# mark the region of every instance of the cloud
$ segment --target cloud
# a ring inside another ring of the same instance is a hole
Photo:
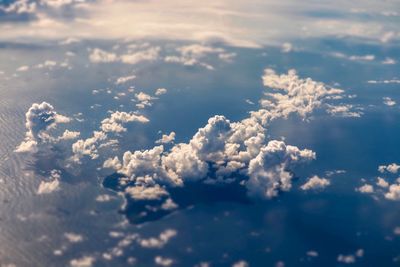
[[[136,99],[139,103],[136,104],[136,107],[140,109],[142,109],[148,106],[152,106],[152,100],[156,99],[155,98],[143,92],[138,92],[140,93],[135,94]]]
[[[16,152],[37,152],[39,145],[54,143],[57,139],[50,135],[50,130],[56,128],[57,125],[63,123],[68,123],[72,119],[59,114],[55,111],[53,106],[45,102],[40,103],[42,104],[33,103],[26,114],[26,126],[27,130],[24,141],[17,147]]]
[[[396,105],[396,102],[389,97],[383,97],[383,103],[388,106],[392,106]]]
[[[169,194],[164,188],[157,184],[155,184],[155,185],[147,187],[147,186],[140,185],[127,187],[125,190],[126,195],[131,197],[132,199],[139,200],[157,200],[161,198],[169,195]],[[143,178],[146,179],[146,177]]]
[[[347,55],[339,52],[331,53],[331,55],[335,57],[340,58],[346,59],[352,61],[371,61],[375,60],[375,56],[371,54],[363,55]]]
[[[6,13],[15,13],[19,14],[26,13],[34,13],[36,10],[37,6],[36,2],[31,2],[28,0],[19,0],[12,2],[7,6],[0,6],[0,10],[5,12]]]
[[[320,82],[316,82],[309,78],[303,79],[298,76],[295,70],[289,70],[287,74],[278,75],[273,69],[265,69],[264,74],[262,77],[264,86],[275,90],[271,93],[266,93],[266,97],[259,102],[264,109],[252,113],[259,116],[265,121],[276,118],[287,118],[290,114],[295,113],[305,118],[316,109],[321,108],[326,108],[329,114],[342,115],[346,117],[349,115],[359,116],[360,114],[354,111],[350,113],[352,106],[340,106],[329,104],[326,102],[338,97],[342,97],[344,92],[342,89],[332,88]]]
[[[107,202],[111,201],[112,197],[111,196],[106,194],[103,194],[96,197],[96,199],[97,202]]]
[[[160,49],[161,51],[160,47],[150,47],[148,49],[131,53],[124,54],[120,56],[120,61],[127,64],[136,64],[143,61],[153,61],[157,59],[159,55]]]
[[[71,140],[75,139],[80,136],[80,132],[76,131],[65,130],[61,136],[56,139],[60,141],[63,140]]]
[[[347,264],[351,264],[355,263],[357,258],[362,258],[364,255],[364,251],[363,249],[359,249],[353,254],[346,255],[340,254],[338,255],[337,260],[339,262]]]
[[[159,237],[153,237],[145,239],[138,239],[138,242],[141,247],[148,248],[155,248],[159,249],[164,247],[169,241],[169,240],[177,235],[177,231],[172,229],[168,229],[160,233]]]
[[[329,180],[325,178],[321,178],[315,175],[316,176],[311,177],[306,183],[301,186],[301,189],[304,190],[318,189],[322,189],[330,185],[330,181]]]
[[[95,159],[99,157],[97,147],[100,141],[102,141],[106,140],[107,136],[104,132],[100,131],[95,131],[92,137],[85,139],[81,139],[72,144],[72,149],[73,155],[71,159],[75,162],[79,163],[81,158],[85,156],[89,156],[91,159]]]
[[[158,88],[155,93],[156,96],[159,96],[167,93],[167,89],[165,88]]]
[[[176,136],[175,132],[171,132],[171,133],[167,135],[165,134],[162,135],[161,139],[160,139],[155,142],[158,144],[165,144],[172,143],[175,139],[175,134]]]
[[[389,185],[389,183],[384,179],[380,177],[377,177],[377,180],[376,185],[380,186],[378,187],[387,188]]]
[[[286,171],[296,163],[305,163],[314,159],[316,154],[310,150],[301,150],[296,147],[287,145],[283,142],[274,140],[269,142],[267,146],[262,148],[259,154],[255,158],[250,161],[248,170],[249,180],[245,183],[250,193],[270,198],[277,196],[279,191],[289,191],[291,188],[292,173]]]
[[[71,243],[79,243],[83,241],[84,240],[83,236],[75,233],[64,233],[64,237]]]
[[[398,79],[392,79],[388,80],[383,80],[379,81],[375,80],[368,80],[367,83],[372,84],[400,84],[400,80]]]
[[[242,260],[241,260],[237,262],[236,262],[231,266],[233,267],[249,267],[249,265],[246,261]]]
[[[285,42],[284,44],[283,42],[281,49],[282,53],[288,53],[292,51],[293,49],[293,45],[290,43],[289,42]]]
[[[135,79],[137,77],[134,75],[129,75],[131,76],[126,76],[120,77],[116,80],[115,84],[118,85],[123,84],[127,82]]]
[[[60,188],[60,182],[61,172],[58,170],[52,170],[51,173],[50,177],[50,181],[41,181],[41,182],[36,193],[40,195],[43,194],[48,194],[59,190]]]
[[[141,221],[152,213],[166,214],[169,209],[165,206],[170,200],[173,204],[171,210],[181,207],[182,203],[176,197],[176,192],[186,192],[190,195],[191,184],[196,184],[199,189],[205,186],[240,187],[244,195],[257,198],[266,199],[278,196],[280,192],[289,191],[292,186],[293,174],[292,170],[297,166],[312,161],[316,156],[315,152],[286,144],[284,141],[270,140],[266,134],[268,127],[272,120],[286,118],[293,113],[306,120],[311,116],[316,109],[324,109],[329,110],[331,103],[344,95],[344,91],[336,88],[331,88],[323,83],[314,81],[310,78],[302,79],[292,70],[285,74],[278,75],[272,69],[266,69],[262,80],[269,91],[260,102],[262,108],[250,113],[249,117],[237,122],[232,122],[223,116],[217,115],[210,118],[205,126],[199,129],[187,143],[176,143],[167,150],[162,144],[144,150],[128,151],[124,153],[121,160],[117,157],[111,157],[104,162],[103,167],[114,169],[116,173],[105,180],[105,186],[124,194],[128,202],[122,209],[126,213],[131,211],[140,214],[142,206],[145,210],[142,213],[147,214],[137,220]],[[313,177],[303,186],[304,190],[326,187],[330,183],[326,178]],[[145,102],[150,99],[150,95],[144,95],[138,98]],[[188,204],[184,202],[183,207]]]
[[[385,198],[391,200],[400,200],[400,184],[393,184],[389,186],[389,191],[385,194]]]
[[[399,165],[395,163],[392,163],[388,165],[380,165],[378,168],[378,170],[380,173],[389,172],[393,174],[395,174],[399,171],[400,167],[400,165]]]
[[[26,71],[30,69],[30,67],[26,65],[22,66],[21,66],[18,68],[17,69],[18,72],[22,72]]]
[[[393,65],[397,63],[397,61],[395,59],[387,57],[388,58],[384,58],[386,59],[382,61],[382,64],[387,65]]]
[[[125,191],[131,198],[139,200],[148,199],[158,199],[170,197],[166,187],[182,187],[185,182],[196,181],[202,181],[208,183],[228,183],[237,179],[238,173],[248,177],[244,184],[250,193],[268,198],[277,195],[280,190],[286,191],[290,189],[292,174],[288,170],[296,164],[310,161],[315,157],[315,153],[309,150],[301,150],[296,147],[287,145],[283,142],[274,140],[265,142],[264,127],[249,119],[236,123],[232,123],[223,116],[216,116],[209,119],[208,124],[199,130],[188,143],[182,143],[174,145],[169,152],[164,151],[164,146],[157,146],[148,150],[129,152],[124,153],[122,162],[114,158],[106,161],[105,165],[112,167],[124,177],[119,181],[135,185],[126,187]]]
[[[108,52],[98,48],[94,48],[89,55],[89,60],[93,63],[107,63],[118,62],[128,64],[136,64],[145,61],[153,61],[157,59],[159,55],[161,48],[159,47],[152,47],[139,51],[131,52],[119,55],[112,52]]]
[[[83,256],[83,257],[75,259],[72,259],[70,262],[70,266],[73,267],[92,267],[96,260],[93,256]]]
[[[363,113],[359,110],[355,110],[353,105],[348,104],[346,105],[340,105],[338,106],[328,105],[328,109],[327,112],[332,115],[334,116],[345,117],[361,117],[361,116]]]
[[[340,262],[348,264],[354,263],[356,262],[355,257],[354,255],[344,255],[340,254],[339,256],[338,254],[337,261]]]
[[[287,0],[277,3],[261,1],[255,1],[250,8],[246,1],[237,1],[234,5],[229,1],[224,0],[217,3],[209,0],[194,3],[188,6],[184,0],[173,0],[166,3],[158,1],[112,1],[104,0],[83,2],[60,1],[45,1],[46,4],[21,4],[17,7],[2,6],[10,12],[20,13],[27,12],[34,14],[33,19],[23,22],[9,22],[7,26],[2,29],[2,40],[17,40],[23,37],[29,39],[64,39],[70,37],[85,39],[121,39],[126,38],[140,40],[147,39],[207,42],[224,42],[230,45],[245,47],[258,47],[268,44],[276,44],[284,41],[308,38],[350,37],[382,43],[396,41],[399,37],[396,20],[377,15],[389,10],[397,10],[396,1],[387,1],[383,3],[370,3],[366,5],[360,0],[352,2],[341,0],[334,6],[326,2],[317,2],[309,1],[295,4],[291,1]],[[48,9],[61,8],[66,5],[73,19],[66,19],[61,12],[48,12]],[[339,14],[339,16],[327,16],[311,17],[310,13],[316,10],[320,10]],[[359,9],[360,5],[364,7],[365,16],[358,16],[351,12],[352,9]],[[29,3],[25,0],[19,0],[18,3]],[[154,10],[161,10],[161,13],[154,13]],[[135,25],[135,27],[126,27],[126,25]],[[265,25],[274,25],[274,27],[265,27]]]
[[[165,62],[173,63],[177,63],[181,64],[185,66],[200,66],[213,71],[214,67],[213,66],[203,61],[204,58],[209,55],[217,55],[219,59],[220,59],[226,62],[231,62],[236,55],[235,53],[227,53],[224,48],[219,48],[205,45],[195,44],[183,46],[176,48],[176,50],[179,54],[178,56],[173,55],[166,56],[164,59]]]
[[[94,63],[105,63],[114,62],[118,60],[118,56],[114,53],[112,53],[102,50],[98,48],[96,48],[92,50],[90,55],[89,56],[89,60]]]
[[[145,123],[149,122],[149,119],[142,115],[137,115],[131,112],[130,113],[117,111],[113,113],[112,113],[110,117],[105,119],[101,121],[101,127],[102,131],[106,133],[110,132],[121,133],[119,132],[124,132],[127,130],[123,126],[124,123],[132,122],[136,122]]]
[[[158,265],[165,267],[171,266],[174,262],[174,260],[173,259],[160,256],[156,256],[154,260],[154,262]]]
[[[374,193],[374,189],[373,186],[368,184],[365,184],[360,187],[355,190],[359,192],[361,193],[365,193],[368,194]]]
[[[312,250],[308,251],[307,251],[306,255],[310,257],[318,257],[319,255],[320,254],[316,251]]]

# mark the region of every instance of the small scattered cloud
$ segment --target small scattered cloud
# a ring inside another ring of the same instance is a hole
[[[396,105],[396,103],[392,98],[388,97],[383,97],[383,103],[388,106],[392,106]]]
[[[174,262],[174,260],[173,259],[160,256],[156,256],[154,259],[155,264],[165,267],[167,267],[171,266]]]
[[[65,232],[64,237],[69,241],[67,242],[74,243],[79,243],[83,241],[84,239],[84,237],[82,235],[70,232],[66,233]]]
[[[398,173],[399,169],[400,169],[400,165],[399,165],[395,163],[392,163],[388,165],[381,165],[378,167],[378,171],[381,173],[389,172],[390,173],[394,174]]]
[[[175,132],[172,132],[167,135],[168,134],[163,134],[161,138],[155,142],[158,144],[166,144],[174,142],[175,138]]]
[[[158,88],[155,93],[156,96],[159,96],[167,93],[167,89],[165,88]]]
[[[137,77],[134,75],[131,75],[127,76],[123,76],[118,78],[115,83],[116,85],[120,85],[126,83],[135,79]]]
[[[169,240],[177,235],[177,231],[173,229],[168,229],[164,231],[157,237],[145,238],[138,239],[138,242],[141,247],[146,248],[155,248],[159,249],[164,247],[169,241]]]
[[[321,178],[315,175],[316,176],[311,177],[306,183],[301,186],[301,189],[304,190],[310,190],[323,189],[331,184],[329,180],[325,178]]]
[[[372,185],[368,184],[365,184],[360,187],[355,190],[359,192],[362,193],[369,194],[374,193],[374,189]]]
[[[89,267],[93,266],[96,260],[93,256],[83,256],[83,257],[75,259],[72,259],[70,262],[70,266],[73,267]]]
[[[47,194],[60,190],[60,182],[61,172],[58,170],[52,170],[51,173],[49,180],[50,181],[41,181],[41,182],[36,193],[40,195],[44,194]]]

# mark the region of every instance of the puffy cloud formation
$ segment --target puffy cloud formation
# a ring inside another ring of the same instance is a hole
[[[259,110],[250,113],[249,117],[237,122],[232,122],[223,116],[218,115],[210,118],[205,126],[199,129],[187,143],[177,143],[167,150],[162,144],[145,150],[129,151],[125,152],[121,160],[117,157],[110,158],[104,162],[103,167],[114,169],[118,175],[115,179],[118,185],[111,188],[122,191],[129,200],[138,201],[151,201],[158,204],[153,210],[171,210],[178,207],[174,202],[174,188],[185,188],[189,184],[194,182],[208,185],[219,184],[239,184],[249,195],[264,198],[271,198],[276,196],[282,191],[289,191],[292,186],[293,175],[291,171],[298,164],[303,164],[315,159],[315,152],[289,145],[282,141],[274,140],[269,140],[266,134],[268,126],[273,119],[286,118],[291,114],[298,114],[301,118],[307,119],[316,108],[324,108],[328,109],[332,106],[329,101],[342,98],[344,91],[340,89],[330,88],[322,83],[313,81],[309,78],[305,79],[299,78],[294,70],[290,70],[287,74],[278,75],[272,69],[266,69],[263,78],[264,85],[274,91],[266,94],[266,98],[260,101],[261,106]],[[303,190],[323,188],[330,184],[329,180],[315,176],[302,186]],[[137,95],[141,101],[150,101],[149,97]],[[166,139],[171,139],[166,136],[157,142],[165,144]],[[191,54],[198,53],[189,49],[186,53]]]
[[[80,163],[81,159],[86,156],[90,157],[92,159],[97,159],[99,156],[98,148],[106,147],[118,143],[118,140],[113,139],[111,140],[108,139],[108,133],[118,133],[125,132],[127,129],[122,125],[129,122],[134,122],[145,123],[149,122],[149,119],[142,115],[135,114],[134,112],[123,112],[117,111],[112,113],[111,113],[110,117],[102,120],[101,124],[100,131],[94,131],[92,137],[85,139],[81,139],[72,144],[72,150],[73,154],[71,158],[73,162]]]
[[[51,173],[50,177],[50,181],[41,181],[37,191],[37,194],[48,194],[59,190],[60,188],[60,182],[61,172],[58,170],[52,170]]]
[[[377,177],[377,180],[376,185],[380,186],[378,187],[387,188],[389,185],[389,183],[384,179],[380,177]]]
[[[392,106],[396,105],[396,103],[392,98],[388,97],[383,97],[383,103],[388,106]]]
[[[167,93],[167,89],[165,88],[158,88],[155,93],[156,96],[159,96]]]
[[[169,258],[167,258],[160,256],[156,256],[154,260],[156,264],[161,266],[166,267],[171,266],[174,262],[174,260]]]
[[[100,131],[95,131],[92,137],[85,139],[81,139],[72,144],[72,149],[73,155],[71,159],[75,162],[79,163],[81,158],[85,156],[89,156],[91,159],[95,159],[99,156],[97,147],[101,141],[102,141],[106,140],[107,136],[104,132]]]
[[[372,185],[366,184],[363,185],[355,190],[359,191],[360,193],[364,193],[369,194],[374,193],[374,189]]]
[[[50,143],[54,143],[57,139],[51,136],[49,131],[57,126],[57,124],[70,122],[69,118],[59,114],[55,111],[53,106],[45,102],[40,103],[42,104],[33,103],[26,114],[26,126],[27,130],[25,140],[17,147],[16,152],[38,152],[38,145]],[[71,137],[71,133],[68,132],[60,138],[65,139]]]
[[[131,112],[131,113],[117,111],[113,113],[112,113],[110,117],[105,119],[101,122],[101,128],[103,132],[117,132],[117,133],[126,131],[126,128],[123,127],[122,123],[132,122],[137,121],[135,122],[145,123],[149,122],[149,119],[142,115],[137,115]]]
[[[70,266],[73,267],[92,267],[96,260],[94,257],[90,256],[83,256],[83,257],[75,259],[72,259],[70,262]]]
[[[58,136],[58,141],[65,140],[71,140],[75,139],[80,136],[80,132],[76,131],[65,130],[63,134],[59,137]]]
[[[261,118],[265,121],[276,118],[287,118],[290,114],[295,113],[299,114],[303,118],[307,118],[315,109],[323,107],[327,109],[329,113],[334,115],[351,116],[356,116],[361,114],[354,111],[354,114],[350,113],[351,106],[343,106],[331,105],[327,103],[330,100],[340,99],[344,97],[342,89],[332,88],[320,82],[313,81],[311,78],[302,79],[297,75],[295,70],[289,70],[287,74],[277,74],[273,69],[265,69],[262,79],[265,86],[274,90],[274,92],[265,94],[267,98],[261,100],[260,103],[263,108],[252,114]]]
[[[355,263],[357,258],[362,258],[364,255],[364,251],[363,249],[359,249],[353,254],[346,255],[340,254],[338,255],[337,260],[337,261],[342,263],[349,264]]]
[[[392,183],[389,182],[394,178],[390,177],[383,178],[378,176],[376,179],[376,188],[369,184],[366,184],[356,189],[356,191],[363,193],[371,194],[376,193],[381,196],[389,200],[397,201],[400,200],[400,178],[398,178]],[[387,165],[380,165],[377,170],[381,173],[385,173],[390,176],[393,176],[393,174],[397,174],[400,168],[400,164],[392,163]]]
[[[395,163],[392,163],[388,165],[381,165],[378,167],[378,171],[382,173],[387,172],[395,174],[399,171],[400,167],[400,165],[399,165]]]
[[[171,133],[167,135],[165,134],[164,133],[160,139],[156,141],[156,143],[161,144],[165,144],[173,142],[175,139],[175,134],[176,136],[175,132],[171,132]]]
[[[322,189],[330,185],[330,181],[329,180],[325,178],[321,178],[315,175],[316,176],[311,177],[306,183],[301,186],[301,189],[304,190],[318,189]]]
[[[138,92],[140,93],[135,94],[136,99],[139,103],[136,104],[136,107],[140,109],[142,109],[146,107],[147,106],[152,106],[152,100],[156,99],[155,98],[143,92]]]
[[[288,170],[296,163],[302,163],[307,162],[315,158],[315,153],[308,149],[301,150],[294,146],[290,146],[281,141],[276,141],[274,140],[269,142],[267,146],[263,147],[258,155],[250,161],[248,172],[250,178],[246,184],[250,192],[266,197],[276,197],[279,191],[287,191],[291,189],[291,183],[292,175]]]
[[[83,236],[75,233],[64,233],[64,237],[69,241],[67,242],[74,243],[78,243],[83,241],[84,240]]]
[[[229,183],[244,177],[243,181],[250,194],[254,194],[263,197],[269,198],[277,195],[279,191],[288,191],[291,187],[292,174],[288,171],[297,163],[307,162],[315,158],[315,153],[309,150],[301,150],[296,147],[288,145],[281,141],[267,141],[264,133],[265,129],[252,118],[236,123],[232,123],[223,116],[215,116],[210,118],[207,125],[199,130],[188,143],[178,143],[168,151],[164,151],[164,146],[157,146],[148,150],[129,152],[125,152],[122,162],[115,158],[107,160],[103,166],[112,167],[125,177],[119,181],[128,185],[124,192],[134,199],[160,199],[169,195],[167,187],[183,186],[185,182],[200,181],[207,183]]]
[[[241,260],[237,262],[236,262],[231,266],[233,267],[249,267],[249,265],[246,261],[242,260]]]
[[[393,184],[389,186],[389,191],[385,194],[385,198],[392,200],[400,200],[400,184]]]
[[[148,248],[161,248],[165,246],[169,241],[172,238],[177,235],[177,231],[172,229],[168,229],[162,232],[161,232],[158,238],[154,237],[149,238],[145,239],[139,239],[138,242],[141,247]]]

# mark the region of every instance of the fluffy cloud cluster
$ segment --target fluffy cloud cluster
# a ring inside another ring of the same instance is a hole
[[[268,141],[265,135],[265,130],[258,122],[251,118],[237,123],[232,123],[223,116],[216,116],[209,119],[208,124],[199,130],[188,143],[179,143],[172,147],[169,151],[165,151],[162,145],[148,150],[129,152],[125,152],[122,162],[117,158],[106,160],[104,167],[111,167],[124,176],[119,183],[126,184],[125,193],[135,200],[169,198],[168,187],[184,186],[185,182],[201,181],[207,183],[231,183],[243,177],[243,183],[251,194],[269,198],[277,195],[279,191],[288,191],[291,187],[292,174],[288,171],[297,163],[307,162],[315,158],[315,153],[309,150],[303,150],[276,140]]]
[[[150,121],[145,116],[136,114],[132,112],[122,112],[118,111],[111,113],[110,117],[109,117],[101,121],[100,131],[94,131],[93,136],[86,139],[81,139],[72,144],[72,149],[73,155],[71,158],[73,162],[80,163],[81,159],[86,156],[90,157],[92,159],[97,159],[99,156],[98,148],[107,147],[116,143],[118,143],[118,140],[112,139],[110,140],[107,134],[112,133],[119,133],[124,132],[127,130],[124,126],[125,123],[132,122],[146,123]]]
[[[138,242],[141,247],[148,248],[161,248],[165,246],[169,241],[172,238],[177,235],[177,231],[172,229],[168,229],[160,233],[159,237],[155,237],[139,239]]]
[[[368,194],[378,194],[385,197],[387,199],[391,200],[396,201],[400,200],[400,178],[395,179],[394,182],[391,183],[390,180],[393,180],[393,176],[398,173],[400,169],[400,165],[394,163],[386,165],[379,165],[378,170],[381,174],[385,174],[389,177],[384,178],[382,177],[376,177],[376,188],[371,184],[365,184],[356,189],[357,192]]]
[[[61,172],[58,170],[52,170],[51,173],[49,180],[50,181],[41,181],[41,182],[36,193],[40,195],[43,194],[48,194],[59,190],[60,188],[60,182]]]
[[[321,189],[322,189],[330,185],[330,181],[329,180],[325,178],[321,178],[317,176],[313,176],[304,184],[301,187],[302,190]]]
[[[344,92],[342,89],[332,88],[320,82],[313,81],[311,78],[302,79],[297,75],[295,70],[289,70],[287,74],[277,74],[273,69],[265,69],[262,79],[265,86],[275,90],[275,92],[266,94],[267,98],[261,100],[260,103],[263,108],[254,114],[262,117],[266,121],[271,118],[286,118],[292,113],[296,113],[305,118],[318,108],[325,107],[331,115],[335,115],[349,117],[359,117],[362,113],[351,110],[352,106],[327,104],[329,100],[336,100],[344,98]]]
[[[57,125],[61,123],[66,123],[70,122],[70,118],[64,116],[59,114],[55,111],[53,106],[43,101],[41,104],[34,103],[29,109],[26,115],[26,126],[27,130],[24,141],[17,147],[16,152],[37,152],[39,145],[51,144],[58,141],[58,140],[75,138],[79,133],[75,132],[66,131],[60,138],[56,138],[51,135],[50,130],[56,128]]]
[[[174,196],[171,192],[171,188],[182,187],[189,183],[196,182],[211,184],[237,183],[244,187],[249,195],[265,198],[275,197],[282,191],[287,191],[291,189],[293,175],[291,171],[296,165],[308,162],[315,159],[315,152],[289,145],[282,141],[268,139],[266,134],[269,123],[273,120],[279,118],[286,118],[291,114],[297,114],[304,119],[308,118],[316,108],[324,108],[328,110],[332,105],[329,101],[344,98],[344,91],[340,89],[330,88],[323,83],[298,77],[295,71],[291,70],[286,74],[279,75],[270,69],[266,69],[263,78],[264,85],[273,91],[266,94],[266,98],[260,100],[261,108],[251,113],[249,117],[239,122],[232,122],[223,116],[215,116],[210,118],[205,126],[199,129],[195,135],[186,143],[178,143],[166,150],[163,144],[146,150],[130,151],[125,152],[121,160],[117,157],[110,158],[104,162],[104,167],[114,169],[120,176],[118,180],[118,188],[130,199],[140,201],[162,201],[163,205],[169,201],[173,203]],[[323,188],[330,184],[328,179],[313,176],[301,189],[305,190]],[[202,54],[210,51],[189,47],[181,53],[185,54]],[[156,143],[161,144],[171,140],[170,136],[166,135]]]
[[[144,116],[142,115],[137,115],[131,112],[131,113],[117,111],[117,112],[112,113],[110,117],[105,119],[101,122],[101,128],[103,132],[115,132],[117,133],[126,131],[126,128],[123,127],[123,123],[134,122],[134,121],[142,123],[146,123],[150,121]]]
[[[163,134],[161,138],[160,139],[156,141],[156,143],[161,144],[165,144],[173,142],[175,139],[176,132],[175,134],[175,132],[171,132],[171,133],[167,135],[168,134]]]
[[[382,173],[387,172],[395,174],[399,171],[400,167],[400,165],[399,165],[395,163],[392,163],[388,165],[381,165],[378,167],[378,171]]]

